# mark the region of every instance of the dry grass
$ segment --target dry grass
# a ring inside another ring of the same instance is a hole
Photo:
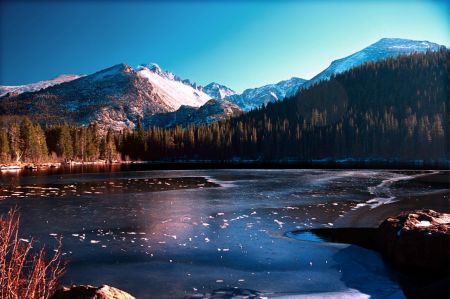
[[[16,208],[10,210],[6,215],[0,217],[0,298],[5,299],[20,299],[24,298],[35,299],[48,298],[52,295],[56,288],[58,279],[64,271],[64,267],[61,262],[61,244],[60,239],[52,257],[46,260],[45,249],[41,248],[38,252],[33,252],[33,240],[28,241],[19,239],[18,235],[20,219]]]

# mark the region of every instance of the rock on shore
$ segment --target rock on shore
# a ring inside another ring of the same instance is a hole
[[[80,285],[78,286],[74,285],[70,287],[63,287],[57,290],[51,299],[99,299],[134,299],[136,298],[127,293],[123,291],[113,287],[107,285],[103,285],[99,287],[95,287],[90,285]]]
[[[444,213],[439,213],[432,210],[420,210],[407,213],[402,213],[395,217],[389,217],[379,226],[377,237],[378,248],[385,258],[401,268],[407,270],[415,272],[422,271],[426,271],[435,275],[445,275],[449,273],[450,241],[450,214]]]

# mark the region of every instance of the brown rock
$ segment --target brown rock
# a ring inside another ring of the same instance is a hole
[[[123,291],[113,287],[107,285],[103,285],[99,287],[95,287],[90,285],[80,285],[78,286],[74,285],[70,287],[63,287],[57,290],[51,299],[110,299],[134,299],[136,298],[127,293]]]
[[[450,214],[436,212],[432,210],[420,210],[409,213],[402,213],[395,217],[387,218],[380,226],[377,235],[377,247],[384,257],[402,269],[416,272],[425,271],[432,276],[448,275],[450,266],[449,262],[450,252]]]

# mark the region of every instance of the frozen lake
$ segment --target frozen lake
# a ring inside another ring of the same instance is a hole
[[[368,214],[382,206],[396,201],[399,194],[423,192],[390,187],[391,183],[408,179],[418,174],[404,172],[360,170],[171,170],[167,171],[138,171],[30,176],[3,176],[0,207],[2,213],[15,204],[20,208],[23,238],[34,238],[51,247],[55,237],[62,236],[64,256],[69,262],[68,270],[63,278],[63,283],[90,284],[108,284],[129,292],[138,298],[198,298],[206,294],[227,298],[236,295],[252,295],[256,297],[273,297],[314,294],[333,296],[345,294],[349,298],[402,298],[403,294],[396,278],[396,273],[385,264],[377,253],[352,245],[321,242],[291,238],[288,232],[300,229],[327,227],[348,226],[348,217],[360,209],[365,209]]]

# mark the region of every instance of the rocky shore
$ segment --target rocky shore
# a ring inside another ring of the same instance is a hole
[[[378,228],[356,228],[314,229],[307,231],[300,231],[296,232],[300,240],[303,233],[312,233],[325,241],[353,244],[377,251],[382,255],[389,264],[399,271],[399,280],[408,298],[450,298],[450,279],[449,275],[450,265],[450,214],[423,209],[410,212],[403,212],[398,215],[386,218]]]
[[[371,227],[376,228],[386,219],[394,215],[398,215],[405,211],[412,211],[426,209],[431,209],[438,212],[449,213],[450,209],[449,193],[450,175],[450,171],[399,171],[399,173],[408,175],[419,174],[423,174],[411,179],[398,181],[389,187],[395,190],[411,190],[412,192],[405,194],[399,192],[395,201],[388,204],[381,205],[375,208],[368,206],[364,206],[352,211],[350,211],[334,223],[335,227],[356,228],[366,228]]]
[[[450,240],[450,214],[441,213],[431,210],[419,210],[410,213],[406,212],[394,217],[387,218],[378,228],[376,241],[377,249],[382,253],[385,258],[393,263],[398,267],[407,271],[418,272],[426,271],[427,273],[439,276],[449,274]]]
[[[113,299],[136,299],[126,292],[113,287],[107,285],[103,285],[99,287],[88,285],[80,285],[78,286],[74,285],[70,287],[63,287],[57,290],[53,296],[49,299]]]

